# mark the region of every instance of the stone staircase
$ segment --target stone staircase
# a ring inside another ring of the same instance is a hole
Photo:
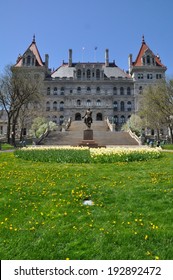
[[[92,125],[93,134],[95,142],[97,142],[99,146],[115,146],[113,145],[124,146],[139,145],[137,141],[133,138],[130,136],[128,132],[116,131],[112,132],[109,130],[107,125],[105,121],[95,121]],[[67,131],[54,131],[50,133],[48,137],[44,140],[43,144],[48,145],[69,145],[76,146],[80,144],[83,139],[83,132],[86,128],[86,126],[83,121],[72,121],[71,125]]]

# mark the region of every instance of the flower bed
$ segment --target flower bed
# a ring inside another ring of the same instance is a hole
[[[105,163],[107,162],[111,163],[116,162],[124,162],[141,161],[146,160],[159,158],[161,156],[161,152],[160,149],[152,148],[128,148],[119,147],[115,148],[105,148],[95,149],[91,149],[91,157],[93,162],[98,163]]]
[[[89,149],[88,147],[82,147],[60,146],[48,146],[44,147],[35,147],[23,148],[15,151],[15,156],[27,160],[45,162],[73,163],[105,163],[122,162],[141,161],[159,158],[161,155],[160,149],[154,148],[124,148],[120,147],[112,148],[93,148]]]

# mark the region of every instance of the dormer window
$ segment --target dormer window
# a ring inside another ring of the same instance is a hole
[[[147,55],[147,64],[150,64],[150,57],[151,56]]]
[[[100,78],[100,70],[98,68],[96,71],[96,79],[99,80]]]
[[[80,69],[78,69],[77,72],[77,79],[81,79],[81,73],[82,73]]]
[[[91,79],[91,72],[88,68],[87,73],[87,78],[88,80]]]
[[[31,62],[31,56],[29,54],[27,57],[27,65],[29,66]]]

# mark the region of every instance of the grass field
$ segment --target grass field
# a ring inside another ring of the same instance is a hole
[[[71,163],[65,164],[32,162],[15,157],[13,153],[0,153],[0,209],[1,213],[0,224],[0,255],[1,259],[34,259],[38,260],[49,259],[73,259],[77,260],[92,259],[102,260],[115,259],[130,259],[134,260],[155,259],[173,260],[173,154],[164,152],[162,158],[141,162],[122,162],[103,164],[85,163],[81,164]],[[95,204],[91,206],[83,205],[83,201],[87,198],[91,199]]]

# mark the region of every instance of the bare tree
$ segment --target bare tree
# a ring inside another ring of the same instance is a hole
[[[12,141],[11,141],[13,145],[15,145],[16,131],[16,127],[18,122],[19,116],[23,108],[28,106],[28,105],[33,103],[38,102],[40,94],[40,84],[39,77],[33,75],[27,72],[22,72],[21,70],[15,69],[8,65],[5,69],[4,73],[1,78],[0,87],[0,103],[2,107],[3,107],[7,114],[8,119],[7,132],[7,142],[10,143],[10,136]]]

